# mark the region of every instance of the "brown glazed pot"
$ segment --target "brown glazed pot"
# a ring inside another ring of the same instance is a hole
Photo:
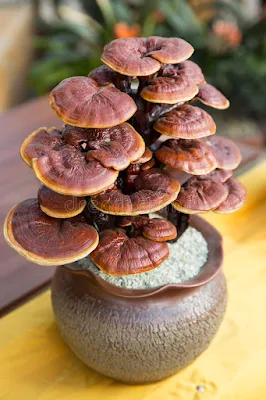
[[[147,383],[161,380],[172,375],[189,364],[208,347],[223,319],[227,300],[225,279],[221,271],[222,255],[222,239],[219,233],[209,224],[197,216],[193,216],[190,224],[202,232],[208,243],[209,252],[208,259],[198,276],[182,284],[171,284],[152,290],[129,290],[116,287],[108,283],[88,272],[70,270],[71,266],[57,268],[52,285],[52,302],[57,325],[65,341],[77,356],[87,365],[100,373],[119,381],[130,383]]]

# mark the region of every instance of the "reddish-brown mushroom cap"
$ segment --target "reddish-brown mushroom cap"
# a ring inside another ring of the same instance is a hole
[[[67,264],[78,260],[88,255],[91,251],[95,249],[98,243],[98,235],[96,230],[85,222],[84,218],[80,216],[65,220],[52,218],[41,211],[37,199],[28,199],[13,207],[7,215],[4,226],[4,233],[7,243],[16,251],[30,261],[37,264],[50,266]]]
[[[142,171],[134,181],[135,191],[131,195],[124,194],[119,190],[111,190],[105,193],[94,196],[92,202],[96,208],[105,213],[117,215],[138,215],[157,211],[175,200],[180,189],[180,184],[163,171],[159,169],[153,168],[146,171]]]
[[[128,123],[122,123],[122,124],[109,128],[97,129],[74,127],[76,126],[66,125],[63,134],[65,141],[69,144],[80,148],[80,145],[85,150],[91,150],[89,158],[95,158],[102,162],[102,165],[107,166],[106,164],[105,155],[99,159],[99,154],[103,153],[98,151],[102,148],[106,151],[110,150],[111,156],[114,156],[113,150],[118,150],[115,155],[114,162],[108,163],[108,166],[119,170],[124,169],[128,166],[130,162],[134,162],[142,156],[145,150],[145,144],[143,139],[133,127]],[[127,159],[126,165],[122,168],[120,167],[116,167],[116,158],[121,158],[122,157]]]
[[[141,236],[133,238],[129,238],[123,229],[108,229],[99,233],[99,245],[90,255],[93,262],[104,272],[110,275],[114,275],[118,276],[131,274],[135,274],[151,270],[160,265],[169,255],[169,249],[167,244],[162,242],[155,242],[146,238]]]
[[[206,139],[207,143],[213,150],[216,156],[218,165],[216,166],[221,169],[232,170],[236,169],[239,165],[242,157],[239,148],[231,140],[221,136],[214,136]]]
[[[216,182],[209,178],[201,177],[193,177],[190,179],[182,186],[176,201],[172,203],[173,207],[179,211],[185,213],[190,214],[206,212],[217,208],[226,198],[228,194],[228,190],[224,184]]]
[[[237,180],[232,178],[229,178],[225,184],[228,190],[228,195],[224,202],[216,209],[213,211],[217,213],[221,213],[225,214],[234,212],[241,208],[243,206],[246,196],[246,190],[244,186]]]
[[[201,69],[195,62],[188,60],[185,61],[179,64],[164,64],[158,73],[159,76],[174,78],[182,78],[187,80],[188,82],[193,83],[197,85],[205,83],[205,79]]]
[[[43,127],[38,129],[29,135],[24,141],[20,149],[21,156],[26,163],[30,166],[33,158],[38,158],[46,153],[50,150],[54,148],[59,148],[65,144],[63,139],[61,130],[54,128],[49,128]]]
[[[56,193],[42,185],[38,192],[38,199],[41,210],[46,214],[54,218],[70,218],[75,216],[81,213],[85,208],[87,203],[84,197],[66,196]]]
[[[122,91],[128,92],[130,90],[131,86],[131,80],[128,76],[117,73],[106,65],[101,65],[103,66],[98,67],[90,72],[88,76],[88,77],[94,79],[101,87],[110,83],[114,84],[115,87]]]
[[[201,139],[194,139],[190,140],[182,139],[170,139],[163,143],[159,149],[155,153],[157,159],[161,162],[174,168],[177,168],[194,175],[200,175],[207,174],[212,171],[217,167],[217,160],[215,154],[212,149],[208,146],[205,140]]]
[[[109,168],[113,168],[118,171],[122,171],[128,167],[130,163],[130,159],[123,146],[118,142],[111,142],[107,143],[103,143],[99,149],[89,151],[86,155],[86,161],[96,160],[100,162],[104,167]]]
[[[137,106],[130,96],[120,91],[111,84],[101,86],[94,80],[90,78],[80,76],[65,79],[50,92],[50,104],[53,109],[62,120],[69,124],[81,127],[94,128],[102,128],[115,126],[129,119],[137,111]]]
[[[143,152],[142,156],[135,160],[131,161],[132,164],[143,164],[151,160],[152,159],[152,155],[153,155],[150,149],[146,146],[145,149],[144,154]]]
[[[171,240],[176,238],[177,232],[176,228],[173,223],[165,219],[159,218],[151,218],[144,216],[136,216],[134,217],[122,217],[118,224],[122,227],[131,226],[131,225],[145,237],[148,239],[159,242],[163,242]]]
[[[112,169],[106,168],[99,162],[95,160],[89,161],[86,160],[86,153],[82,153],[77,149],[66,144],[60,151],[50,150],[49,152],[38,159],[33,159],[32,162],[33,169],[38,179],[47,187],[56,192],[64,195],[81,196],[88,196],[103,191],[113,184],[117,178],[119,172]]]
[[[196,99],[200,100],[202,103],[206,105],[214,108],[223,110],[229,108],[230,104],[229,100],[217,89],[213,86],[207,83],[204,83],[198,86],[199,90]]]
[[[114,40],[105,46],[101,60],[114,70],[122,74],[130,76],[147,76],[153,74],[159,70],[162,64],[175,63],[179,63],[189,58],[192,54],[194,50],[192,46],[182,39],[176,38],[164,38],[153,36],[155,37],[143,38],[123,38]]]
[[[158,103],[174,104],[178,102],[185,102],[190,100],[196,96],[198,92],[198,86],[195,84],[183,78],[158,77],[151,80],[148,85],[143,88],[140,94],[142,98],[149,102]]]
[[[165,114],[156,121],[153,127],[157,131],[162,134],[177,138],[186,139],[195,139],[205,137],[214,134],[216,130],[216,126],[211,116],[205,111],[197,107],[185,104]]]
[[[139,159],[143,154],[145,150],[145,144],[143,139],[135,130],[132,126],[127,123],[109,128],[97,129],[83,128],[67,125],[63,132],[63,137],[59,130],[55,130],[43,129],[38,132],[34,132],[24,143],[22,153],[27,155],[28,158],[35,157],[32,161],[33,168],[37,177],[42,183],[53,191],[64,195],[81,196],[85,196],[98,193],[106,189],[116,181],[118,174],[116,170],[122,170],[128,167],[131,161]]]
[[[154,167],[155,163],[155,161],[153,157],[152,159],[151,159],[148,161],[142,164],[141,165],[140,167],[142,171],[145,171],[150,169]]]
[[[207,178],[209,178],[217,182],[222,183],[226,182],[232,176],[233,172],[230,170],[217,169],[213,171],[206,175],[204,176]]]

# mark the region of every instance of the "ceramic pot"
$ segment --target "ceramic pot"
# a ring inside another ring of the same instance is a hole
[[[57,325],[65,341],[77,356],[91,368],[113,379],[129,383],[147,383],[161,380],[172,375],[190,363],[208,347],[223,319],[227,300],[225,279],[221,271],[222,255],[222,240],[220,234],[209,224],[197,216],[193,216],[190,224],[200,230],[208,242],[208,259],[198,276],[182,284],[171,284],[152,290],[129,290],[116,287],[108,283],[86,271],[72,271],[70,266],[57,268],[52,283],[52,302]]]

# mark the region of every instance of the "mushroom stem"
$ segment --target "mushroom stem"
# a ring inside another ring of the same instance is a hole
[[[98,232],[100,232],[106,229],[110,229],[115,227],[116,225],[116,216],[108,214],[103,213],[101,212],[93,206],[92,202],[89,199],[86,207],[84,211],[84,215],[86,219],[89,224],[94,226]]]
[[[126,169],[125,174],[125,192],[126,194],[130,194],[134,192],[135,188],[135,183],[134,185],[135,180],[138,176],[141,171],[141,164],[137,163],[139,164],[132,164]]]
[[[144,100],[137,94],[134,99],[138,107],[137,111],[133,117],[131,122],[134,128],[141,134],[145,141],[146,145],[150,145],[154,143],[160,136],[152,127],[153,124],[158,118],[171,111],[183,103],[169,104],[150,103]]]
[[[171,240],[170,243],[175,243],[182,235],[185,232],[189,225],[189,214],[185,214],[176,210],[172,205],[169,205],[167,209],[167,219],[171,222],[173,223],[177,230],[177,234],[176,238]]]
[[[154,73],[156,74],[152,74],[147,76],[139,76],[138,79],[139,82],[138,87],[138,94],[140,94],[140,93],[144,87],[148,84],[148,82],[157,76],[157,73]]]

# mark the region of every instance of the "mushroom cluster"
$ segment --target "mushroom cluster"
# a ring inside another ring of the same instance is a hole
[[[43,265],[56,265],[67,264],[89,256],[98,268],[110,275],[134,274],[151,270],[159,266],[169,255],[169,242],[176,241],[188,227],[190,214],[212,211],[219,213],[232,213],[242,206],[245,198],[245,188],[231,175],[241,160],[240,152],[233,142],[221,136],[214,136],[216,129],[215,122],[207,112],[193,103],[197,101],[214,108],[227,109],[229,102],[222,93],[206,82],[200,67],[189,59],[193,52],[193,47],[181,38],[150,37],[117,39],[105,46],[102,56],[103,65],[90,72],[88,76],[78,76],[64,80],[50,92],[50,105],[63,122],[62,128],[39,128],[27,137],[21,147],[20,153],[23,159],[33,170],[41,185],[36,199],[25,200],[11,209],[6,218],[4,228],[5,238],[10,246],[32,262]],[[157,213],[161,218],[152,218],[149,213]]]

